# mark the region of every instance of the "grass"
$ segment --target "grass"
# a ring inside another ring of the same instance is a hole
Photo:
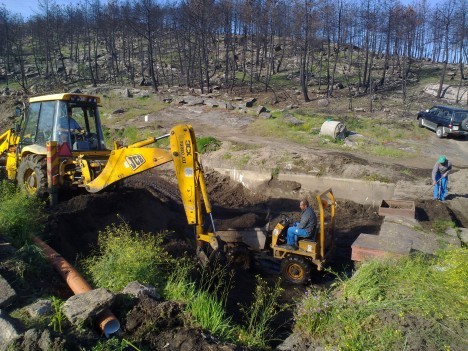
[[[202,328],[210,330],[216,336],[224,340],[234,341],[235,328],[230,318],[226,316],[225,308],[228,292],[230,288],[230,279],[226,282],[228,274],[227,269],[216,265],[214,269],[206,268],[204,269],[199,283],[189,277],[194,268],[188,261],[178,263],[177,267],[170,276],[165,287],[164,294],[167,299],[178,301],[184,303],[186,312],[189,314],[195,324]]]
[[[0,232],[11,241],[14,246],[19,248],[28,243],[32,235],[37,235],[42,233],[43,229],[43,218],[44,220],[43,209],[44,205],[37,197],[29,195],[25,192],[16,187],[13,183],[6,181],[0,182]]]
[[[196,138],[197,146],[198,151],[203,154],[203,153],[215,151],[221,148],[221,141],[212,136],[208,136],[206,137],[198,137]]]
[[[173,263],[173,259],[169,255],[161,246],[165,234],[155,234],[133,231],[126,222],[118,225],[112,225],[108,227],[103,231],[99,233],[98,242],[98,248],[95,255],[84,259],[82,263],[85,270],[96,286],[105,288],[114,292],[122,290],[127,284],[133,281],[137,281],[143,284],[151,284],[159,288],[163,283],[164,279]]]
[[[351,278],[342,278],[337,284],[334,290],[309,290],[295,311],[296,323],[295,328],[326,348],[336,348],[344,350],[402,350],[408,340],[421,340],[428,348],[456,350],[466,348],[466,339],[464,338],[462,326],[467,320],[466,312],[468,284],[468,250],[461,248],[441,251],[433,258],[418,254],[396,259],[376,260],[363,263]],[[423,346],[412,343],[411,347]],[[413,327],[419,325],[420,329]]]
[[[280,305],[278,300],[283,290],[280,286],[281,281],[278,279],[275,286],[270,287],[260,276],[256,276],[256,285],[253,302],[251,306],[239,306],[244,318],[245,324],[240,328],[238,340],[241,344],[250,347],[262,349],[268,347],[267,343],[273,339],[275,332],[271,327],[273,321],[279,312],[286,310],[287,304]]]

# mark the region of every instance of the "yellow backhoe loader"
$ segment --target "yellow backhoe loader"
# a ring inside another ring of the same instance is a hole
[[[188,223],[195,226],[199,257],[206,262],[207,257],[201,247],[210,246],[214,252],[224,246],[215,233],[210,204],[207,194],[203,170],[199,157],[193,128],[189,125],[177,125],[170,130],[169,134],[158,137],[154,137],[126,146],[115,142],[112,150],[106,150],[98,108],[100,101],[100,97],[83,94],[65,93],[30,98],[28,108],[19,109],[20,121],[16,127],[7,131],[0,136],[0,168],[7,178],[15,181],[30,193],[45,197],[65,189],[82,188],[91,193],[97,192],[123,179],[169,162],[173,162],[181,196]],[[170,150],[152,147],[157,141],[164,138],[170,138]],[[207,232],[204,228],[204,216],[210,216],[214,232]]]

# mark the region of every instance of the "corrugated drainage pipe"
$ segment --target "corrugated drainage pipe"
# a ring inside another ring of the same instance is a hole
[[[67,262],[63,257],[44,242],[33,235],[32,240],[37,246],[41,248],[46,257],[49,262],[62,277],[66,282],[74,294],[78,294],[90,291],[93,289],[89,284],[72,265]],[[118,320],[108,308],[99,315],[97,322],[101,330],[107,337],[119,331],[120,329],[120,324]]]

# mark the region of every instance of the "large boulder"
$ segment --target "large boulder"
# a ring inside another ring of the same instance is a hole
[[[72,296],[63,304],[63,312],[72,324],[79,326],[89,319],[95,318],[99,314],[111,305],[114,301],[115,295],[103,288],[99,288],[88,292]]]

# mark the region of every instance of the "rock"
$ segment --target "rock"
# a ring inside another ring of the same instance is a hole
[[[194,97],[186,97],[185,100],[187,106],[203,105],[204,104],[204,100],[202,98]]]
[[[323,107],[325,107],[329,105],[329,103],[328,99],[321,99],[317,101],[318,106]]]
[[[52,302],[49,300],[43,299],[39,299],[34,302],[34,303],[24,307],[25,311],[33,318],[41,317],[42,316],[53,313],[54,309],[53,310]]]
[[[8,350],[7,346],[15,340],[19,338],[20,334],[17,329],[14,325],[10,317],[1,310],[0,311],[0,350]]]
[[[169,97],[165,97],[167,98],[163,98],[163,102],[167,103],[171,103],[173,100],[173,98]]]
[[[262,119],[268,119],[272,118],[272,114],[268,112],[263,112],[259,114],[259,117]]]
[[[292,115],[290,114],[286,114],[284,117],[285,121],[290,124],[294,126],[298,126],[304,124],[304,122],[298,119]]]
[[[52,338],[49,330],[46,329],[41,332],[36,329],[30,329],[24,333],[23,339],[20,344],[21,350],[26,351],[34,351],[38,350],[47,351],[60,351],[66,349],[66,341],[58,337],[56,338]]]
[[[150,285],[145,285],[140,283],[136,281],[132,282],[131,282],[123,289],[122,293],[135,297],[139,298],[143,296],[148,296],[157,300],[161,299],[161,295],[157,292],[156,288]]]
[[[99,288],[88,292],[72,296],[64,303],[62,308],[65,315],[72,324],[79,326],[83,324],[87,320],[94,317],[110,306],[113,302],[116,296],[105,289]]]
[[[267,112],[267,109],[263,106],[259,106],[256,110],[256,114],[258,117],[261,113],[266,112]]]
[[[16,297],[16,293],[15,291],[4,278],[0,275],[0,307],[5,307],[11,304],[11,303]]]
[[[226,102],[224,108],[228,110],[234,110],[235,108],[235,107],[232,103],[228,102]]]
[[[335,90],[336,89],[341,89],[339,90],[344,89],[344,85],[342,83],[338,83],[334,85]]]
[[[245,107],[253,107],[254,102],[255,104],[256,98],[249,98],[251,99],[247,99],[245,102]]]
[[[357,112],[365,112],[367,111],[363,108],[354,108],[354,111]]]
[[[217,100],[213,99],[206,99],[204,102],[205,105],[211,107],[216,107],[220,106],[220,104]]]
[[[454,228],[451,228],[447,229],[446,234],[452,237],[459,238],[461,242],[465,245],[468,244],[468,228],[458,227],[456,231]]]
[[[120,114],[125,113],[125,110],[123,108],[119,108],[119,109],[113,111],[112,114]]]
[[[126,89],[123,89],[121,93],[122,97],[128,98],[133,96],[132,95],[129,89],[128,88],[124,88]]]
[[[136,96],[140,98],[146,98],[150,97],[150,92],[149,92],[145,90],[144,90],[140,92],[136,95]]]

